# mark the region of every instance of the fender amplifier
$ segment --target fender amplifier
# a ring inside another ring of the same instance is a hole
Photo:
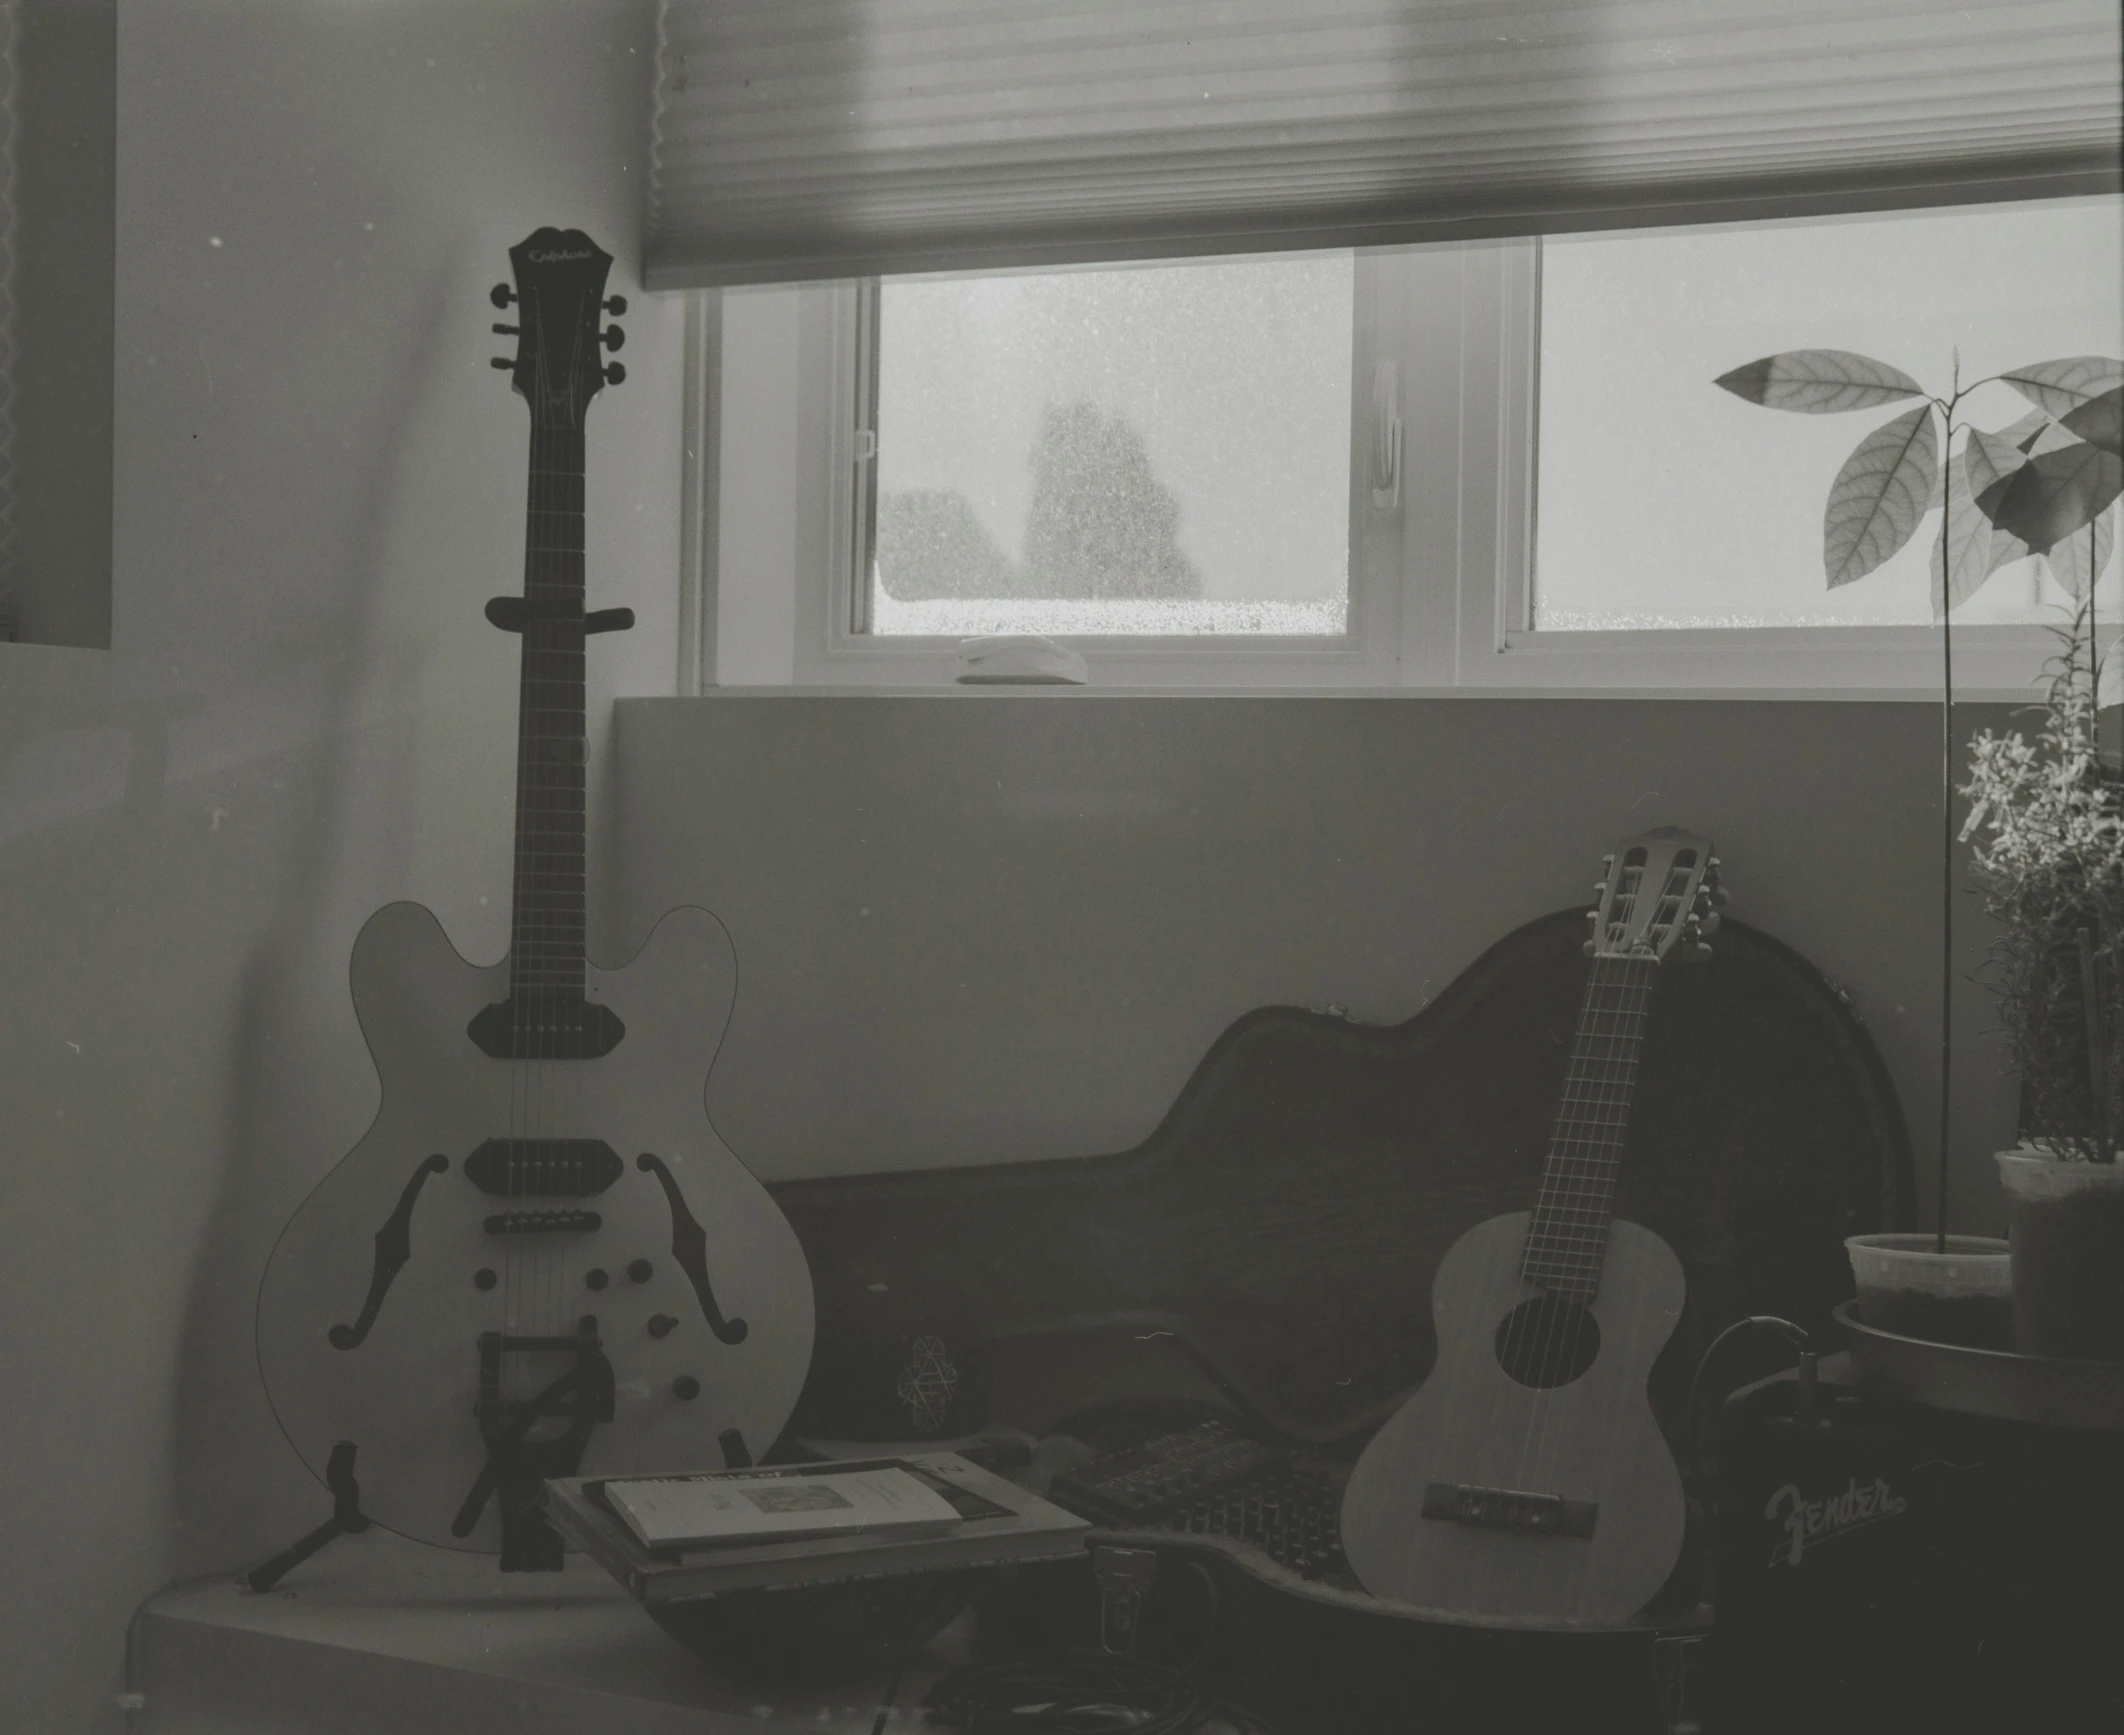
[[[1797,1379],[1788,1374],[1743,1389],[1727,1401],[1720,1434],[1715,1574],[1715,1725],[1719,1735],[1784,1735],[1790,1731],[1974,1731],[2124,1729],[2124,1678],[2110,1653],[2124,1613],[2124,1502],[2117,1434],[1985,1420],[1869,1395],[1840,1357],[1827,1361],[1813,1416],[1799,1414]]]

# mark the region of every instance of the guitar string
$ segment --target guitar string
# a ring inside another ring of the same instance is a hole
[[[1623,1084],[1616,1072],[1612,1046],[1638,1037],[1652,966],[1637,958],[1622,958],[1589,991],[1599,997],[1586,1031],[1592,1052],[1576,1065],[1560,1108],[1556,1184],[1549,1190],[1549,1207],[1556,1225],[1550,1232],[1549,1261],[1562,1268],[1574,1307],[1589,1309],[1597,1292],[1605,1251],[1605,1221],[1611,1213],[1616,1155],[1602,1150],[1620,1131],[1621,1113],[1610,1122],[1600,1109],[1627,1110],[1627,1102],[1610,1095]],[[1574,1340],[1584,1323],[1577,1313],[1558,1310],[1544,1316],[1545,1338],[1536,1355],[1532,1444],[1520,1485],[1555,1494],[1555,1455],[1564,1433],[1558,1423],[1569,1409],[1560,1380],[1573,1356]],[[1656,932],[1664,910],[1655,906],[1652,928]],[[1636,895],[1645,896],[1641,877]]]
[[[1520,1250],[1519,1271],[1522,1288],[1530,1283],[1534,1258],[1534,1240],[1541,1227],[1554,1173],[1563,1115],[1567,1115],[1572,1076],[1584,1034],[1593,1019],[1601,987],[1603,958],[1597,952],[1588,975],[1571,1056],[1567,1057],[1565,1085],[1557,1130],[1552,1136],[1537,1197]],[[1491,1346],[1506,1372],[1506,1378],[1493,1383],[1491,1404],[1480,1438],[1498,1441],[1504,1434],[1504,1411],[1518,1404],[1510,1371],[1525,1347],[1529,1323],[1524,1304],[1535,1298],[1523,1296],[1506,1321],[1503,1344]],[[1528,1405],[1513,1473],[1504,1480],[1516,1487],[1525,1487],[1529,1474],[1528,1451],[1540,1418],[1539,1388]]]
[[[1651,997],[1662,967],[1660,945],[1683,920],[1696,862],[1674,861],[1655,895],[1658,900],[1646,929],[1654,949],[1650,955],[1625,964],[1611,1029],[1603,1039],[1604,1049],[1589,1074],[1595,1112],[1582,1117],[1591,1135],[1580,1135],[1597,1153],[1586,1159],[1592,1175],[1573,1178],[1571,1209],[1592,1219],[1590,1224],[1567,1224],[1567,1245],[1582,1266],[1587,1308],[1598,1295],[1612,1237],[1613,1207],[1619,1180],[1623,1141],[1631,1108]],[[1556,1460],[1565,1443],[1562,1429],[1546,1429],[1535,1462],[1544,1487],[1555,1480]],[[1560,1400],[1547,1406],[1553,1417],[1566,1408]],[[1565,1371],[1554,1364],[1547,1371],[1553,1377]]]
[[[1608,1064],[1599,1054],[1629,1010],[1630,962],[1597,957],[1588,979],[1587,1002],[1558,1110],[1557,1127],[1528,1239],[1528,1263],[1545,1271],[1544,1292],[1562,1296],[1566,1307],[1588,1303],[1582,1293],[1587,1238],[1572,1217],[1590,1214],[1598,1207],[1599,1177],[1588,1173],[1598,1162],[1585,1129],[1595,1124],[1586,1111],[1596,1106]],[[1513,1487],[1539,1492],[1563,1493],[1551,1486],[1552,1423],[1566,1407],[1555,1388],[1580,1323],[1575,1313],[1544,1307],[1537,1314],[1533,1342],[1527,1344],[1523,1324],[1519,1346],[1533,1385]]]
[[[1587,1039],[1598,1019],[1608,958],[1598,950],[1590,968],[1572,1053],[1567,1060],[1565,1081],[1549,1152],[1521,1253],[1521,1276],[1547,1295],[1552,1293],[1548,1282],[1532,1277],[1534,1266],[1551,1267],[1552,1259],[1536,1242],[1545,1239],[1544,1226],[1555,1207],[1562,1179],[1560,1165],[1566,1159],[1573,1091]],[[1532,1330],[1537,1340],[1530,1346],[1530,1323],[1525,1301],[1511,1314],[1503,1347],[1508,1379],[1495,1387],[1498,1407],[1512,1401],[1513,1365],[1524,1366],[1522,1356],[1531,1346],[1534,1365],[1527,1370],[1537,1382],[1525,1407],[1525,1421],[1510,1486],[1525,1489],[1534,1485],[1536,1459],[1547,1416],[1542,1379],[1552,1352],[1550,1309],[1537,1312]]]
[[[1656,965],[1630,958],[1616,961],[1590,1024],[1593,1052],[1579,1069],[1561,1114],[1563,1148],[1550,1206],[1557,1215],[1556,1248],[1569,1271],[1574,1303],[1590,1309],[1604,1264],[1619,1148],[1619,1137],[1628,1106],[1630,1081],[1613,1053],[1617,1046],[1635,1046]],[[1562,1377],[1577,1358],[1575,1338],[1584,1325],[1575,1313],[1553,1318],[1535,1370],[1539,1381],[1534,1409],[1540,1421],[1526,1483],[1539,1491],[1565,1493],[1552,1485],[1564,1431],[1557,1424],[1567,1410]]]
[[[1563,1492],[1551,1487],[1565,1430],[1556,1425],[1568,1412],[1566,1372],[1577,1359],[1585,1323],[1576,1308],[1590,1309],[1604,1269],[1620,1156],[1651,989],[1658,972],[1657,951],[1647,957],[1595,955],[1545,1173],[1529,1228],[1525,1261],[1561,1278],[1571,1310],[1543,1308],[1528,1371],[1536,1381],[1514,1486],[1539,1492]],[[1648,893],[1644,866],[1638,865],[1632,908],[1621,915],[1627,924],[1637,898],[1656,899],[1646,931],[1654,946],[1676,921],[1689,870],[1677,861]],[[1508,1330],[1507,1355],[1529,1346],[1510,1342],[1521,1330]]]

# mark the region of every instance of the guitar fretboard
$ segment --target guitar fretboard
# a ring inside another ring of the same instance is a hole
[[[1551,1293],[1586,1302],[1597,1293],[1647,1013],[1659,965],[1655,958],[1596,957],[1567,1068],[1562,1098],[1523,1252],[1521,1276]]]
[[[511,948],[511,994],[520,1010],[554,997],[579,998],[584,987],[585,756],[583,507],[585,462],[581,429],[542,428],[533,423],[530,454],[521,663]]]

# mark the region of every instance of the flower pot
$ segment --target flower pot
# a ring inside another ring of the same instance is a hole
[[[2062,1159],[2041,1148],[2024,1147],[1996,1155],[2009,1208],[2016,1346],[2023,1355],[2110,1361],[2124,1360],[2124,1162],[2097,1163]]]
[[[1879,1233],[1849,1237],[1845,1243],[1855,1277],[1858,1319],[1874,1329],[1931,1342],[2005,1350],[2014,1349],[2013,1274],[2007,1241],[1986,1237],[1949,1235],[1944,1254],[1930,1233]]]

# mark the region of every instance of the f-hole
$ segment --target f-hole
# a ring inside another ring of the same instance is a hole
[[[1579,1378],[1595,1363],[1601,1338],[1594,1317],[1586,1306],[1545,1294],[1526,1301],[1509,1313],[1497,1329],[1495,1347],[1498,1363],[1514,1382],[1537,1389],[1556,1388]]]

